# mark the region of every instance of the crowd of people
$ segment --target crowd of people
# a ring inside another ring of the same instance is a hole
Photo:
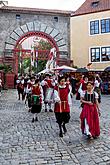
[[[100,110],[99,105],[101,101],[101,80],[99,76],[100,75],[97,75],[91,79],[83,74],[82,77],[78,82],[74,76],[64,75],[58,75],[47,73],[48,74],[33,76],[29,76],[27,75],[18,77],[16,81],[16,86],[18,93],[18,97],[19,101],[21,99],[28,103],[28,111],[32,113],[33,115],[32,122],[34,122],[38,121],[38,113],[40,113],[42,109],[42,105],[45,105],[45,112],[49,111],[51,114],[54,110],[56,121],[58,123],[59,129],[59,136],[63,138],[63,133],[65,134],[67,131],[66,124],[69,123],[70,117],[70,110],[71,112],[73,107],[74,109],[73,100],[73,95],[76,95],[76,100],[80,100],[82,109],[80,116],[82,134],[86,135],[89,139],[96,138],[100,135],[100,129],[99,122]]]

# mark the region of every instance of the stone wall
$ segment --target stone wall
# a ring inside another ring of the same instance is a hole
[[[6,56],[10,56],[11,55],[5,52],[10,49],[10,50],[15,48],[13,47],[16,45],[16,41],[25,33],[25,26],[27,27],[27,31],[36,31],[34,30],[46,32],[49,35],[51,35],[55,41],[58,46],[60,53],[60,58],[67,59],[69,60],[70,56],[70,17],[69,15],[53,13],[43,14],[44,13],[37,14],[39,13],[30,13],[32,12],[23,13],[22,11],[18,10],[17,10],[13,12],[13,10],[7,11],[9,10],[1,10],[0,8],[0,58],[2,58],[4,54],[4,50]],[[49,31],[49,29],[53,29],[53,31]],[[34,29],[38,26],[39,26],[38,29]],[[54,18],[58,18],[58,20],[56,19]]]

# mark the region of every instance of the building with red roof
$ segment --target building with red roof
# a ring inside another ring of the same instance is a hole
[[[71,57],[73,60],[75,65],[79,67],[85,67],[90,63],[92,63],[91,68],[100,70],[104,69],[108,66],[110,66],[110,0],[86,0],[76,12],[72,13],[71,24]]]

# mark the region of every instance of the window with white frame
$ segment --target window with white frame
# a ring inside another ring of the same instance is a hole
[[[96,21],[90,21],[90,35],[99,34],[99,20],[94,20]]]
[[[109,33],[110,31],[110,19],[105,19],[101,20],[101,33]]]
[[[110,61],[110,47],[102,47],[101,50],[101,61]]]
[[[96,47],[98,48],[91,48],[90,50],[91,58],[91,62],[100,62],[100,47]]]

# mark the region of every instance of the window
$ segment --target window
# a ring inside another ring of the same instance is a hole
[[[19,14],[16,14],[16,19],[20,20],[19,19],[21,18]]]
[[[100,62],[100,48],[91,48],[91,62]]]
[[[110,19],[105,19],[101,20],[101,33],[106,33],[110,32]]]
[[[110,61],[110,47],[102,47],[101,50],[101,60],[104,61]]]
[[[58,17],[54,17],[54,21],[57,22],[58,22]]]
[[[99,5],[99,1],[95,1],[91,3],[92,8],[93,7],[97,7]]]
[[[95,20],[97,21],[91,21],[90,24],[90,35],[99,34],[99,20]]]

